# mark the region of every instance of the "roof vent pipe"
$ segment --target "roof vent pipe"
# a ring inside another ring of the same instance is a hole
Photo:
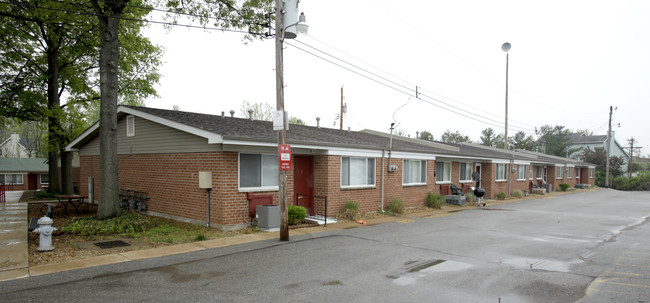
[[[230,110],[230,113],[231,117],[235,118],[234,117],[235,111],[234,110]]]
[[[253,112],[255,112],[251,109],[248,110],[249,118],[251,120],[253,120]]]
[[[225,118],[225,113],[223,110],[221,113],[221,117],[224,118]]]
[[[351,128],[349,126],[347,131],[350,132],[351,130]]]
[[[320,117],[316,117],[317,124],[317,128],[320,128]]]

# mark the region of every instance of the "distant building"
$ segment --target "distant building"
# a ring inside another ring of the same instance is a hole
[[[10,137],[0,143],[0,157],[13,158],[30,158],[29,150],[25,146],[25,144],[20,142],[21,140],[19,134],[13,133]]]
[[[16,158],[0,157],[0,183],[3,183],[8,186],[8,190],[34,190],[49,186],[48,167],[44,158]]]
[[[580,133],[574,133],[567,136],[570,141],[570,149],[579,148],[579,150],[571,154],[571,158],[578,158],[587,147],[593,150],[598,147],[607,149],[607,135],[588,136]],[[630,157],[627,152],[619,143],[615,138],[615,132],[611,131],[611,143],[610,156],[615,156],[622,157],[625,164],[620,166],[622,171],[626,172]]]

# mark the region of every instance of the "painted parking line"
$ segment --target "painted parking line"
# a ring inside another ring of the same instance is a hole
[[[635,249],[631,249],[624,252],[616,259],[612,265],[592,282],[587,289],[585,299],[595,292],[599,292],[612,293],[633,296],[650,296],[650,274],[648,274],[648,268],[650,268],[650,261],[648,257],[648,252]]]

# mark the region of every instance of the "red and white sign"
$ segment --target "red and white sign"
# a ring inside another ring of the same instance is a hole
[[[292,170],[291,159],[291,149],[290,145],[279,145],[279,162],[280,170]]]

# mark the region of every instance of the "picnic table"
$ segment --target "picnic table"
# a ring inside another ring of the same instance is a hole
[[[84,199],[88,198],[87,196],[79,195],[54,195],[56,196],[53,196],[57,198],[59,203],[63,205],[64,209],[65,209],[66,214],[68,210],[67,208],[68,206],[72,206],[75,210],[75,214],[78,214],[78,210],[80,205],[85,204]]]

